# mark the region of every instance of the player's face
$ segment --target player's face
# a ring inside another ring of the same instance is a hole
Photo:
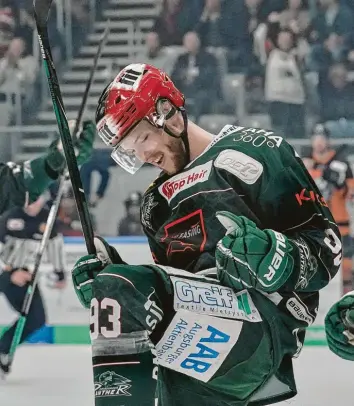
[[[136,157],[143,163],[149,163],[159,168],[167,174],[172,175],[182,169],[185,165],[185,149],[181,139],[172,137],[167,134],[163,130],[152,125],[147,121],[143,119],[123,140],[120,149],[123,149]]]
[[[323,153],[327,150],[328,146],[328,141],[326,137],[322,135],[314,135],[312,138],[312,147],[314,152],[317,153]]]

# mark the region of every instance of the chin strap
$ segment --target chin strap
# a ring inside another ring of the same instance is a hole
[[[191,161],[190,156],[190,147],[188,137],[188,119],[186,111],[184,107],[181,107],[177,109],[176,108],[175,112],[180,111],[182,115],[184,124],[184,128],[182,132],[178,135],[174,134],[165,124],[164,129],[164,131],[169,135],[174,138],[180,138],[182,141],[185,147],[186,155],[186,164],[190,162]]]

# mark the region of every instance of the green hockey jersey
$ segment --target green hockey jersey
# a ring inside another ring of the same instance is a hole
[[[37,199],[59,175],[59,174],[50,169],[50,168],[47,164],[46,157],[42,156],[31,161],[28,161],[23,164],[19,164],[12,162],[4,163],[0,163],[0,215],[5,211],[14,207],[23,207]],[[63,165],[64,167],[65,161],[62,157]]]
[[[148,188],[143,199],[141,218],[155,262],[195,273],[215,267],[215,250],[217,243],[226,233],[216,216],[217,211],[228,211],[253,220],[260,229],[270,229],[283,233],[295,243],[296,248],[293,253],[295,263],[294,274],[284,286],[276,292],[269,294],[250,289],[250,293],[263,316],[269,323],[274,342],[279,342],[274,351],[279,361],[279,372],[277,378],[288,386],[289,390],[280,389],[259,397],[255,404],[267,404],[289,397],[296,391],[293,378],[291,358],[299,353],[304,341],[306,328],[314,321],[317,312],[320,289],[327,285],[338,270],[341,262],[341,245],[340,234],[326,202],[294,149],[281,137],[270,131],[261,129],[232,126],[227,126],[213,140],[204,152],[177,174],[172,176],[162,175]],[[235,290],[240,290],[239,285],[234,285]]]

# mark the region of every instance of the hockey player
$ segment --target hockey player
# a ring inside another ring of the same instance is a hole
[[[6,212],[0,219],[0,238],[1,252],[0,290],[14,309],[19,312],[23,304],[27,286],[31,279],[31,273],[27,266],[36,251],[43,236],[49,212],[48,208],[43,208],[47,200],[41,196],[38,200],[25,208],[14,208]],[[47,284],[54,288],[63,288],[65,284],[65,272],[66,268],[63,237],[57,233],[55,224],[48,243],[47,251],[48,261],[53,265],[53,273]],[[22,342],[45,324],[45,312],[39,288],[37,286],[22,336]],[[15,322],[3,335],[0,339],[0,374],[9,374],[9,361],[8,354],[17,322]]]
[[[348,204],[353,204],[354,194],[354,180],[352,171],[349,164],[341,152],[331,147],[330,142],[330,136],[329,132],[324,125],[319,124],[314,127],[312,135],[312,150],[310,154],[304,157],[305,164],[325,199],[339,228],[341,234],[343,247],[342,275],[343,283],[343,293],[345,294],[353,289],[354,275],[353,265],[354,243],[351,233],[350,226],[350,216],[347,208]]]
[[[60,141],[58,136],[51,144],[45,155],[22,164],[17,164],[13,162],[4,163],[0,163],[0,214],[14,206],[23,207],[35,201],[48,187],[52,182],[58,179],[59,175],[63,172],[66,165]],[[90,120],[83,123],[83,129],[79,137],[74,143],[77,153],[77,159],[78,165],[82,165],[91,155],[96,132],[94,124]]]
[[[107,144],[113,147],[112,158],[130,173],[134,173],[147,161],[163,171],[145,193],[142,204],[141,219],[156,265],[126,265],[115,249],[100,238],[95,239],[97,255],[87,255],[78,260],[72,273],[76,293],[84,306],[91,307],[91,334],[96,406],[123,405],[127,406],[242,405],[265,405],[289,398],[296,394],[291,358],[298,355],[303,345],[306,329],[315,319],[318,306],[319,292],[337,272],[341,262],[341,243],[339,231],[328,208],[315,183],[292,147],[281,137],[268,130],[232,126],[228,125],[215,137],[187,119],[183,96],[166,74],[149,65],[135,64],[122,70],[101,96],[96,115],[98,133]],[[152,348],[156,356],[154,363],[158,365],[157,395],[159,403],[154,402],[154,386],[150,352]]]

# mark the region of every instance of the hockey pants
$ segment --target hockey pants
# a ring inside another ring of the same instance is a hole
[[[45,311],[39,289],[37,287],[34,294],[31,306],[25,325],[21,340],[21,343],[26,340],[29,336],[45,324]],[[19,287],[11,283],[6,286],[3,292],[12,308],[18,312],[20,312],[24,301],[25,294],[27,290],[27,286]],[[2,335],[0,342],[0,353],[4,353],[6,354],[9,352],[14,332],[15,332],[17,321]]]

